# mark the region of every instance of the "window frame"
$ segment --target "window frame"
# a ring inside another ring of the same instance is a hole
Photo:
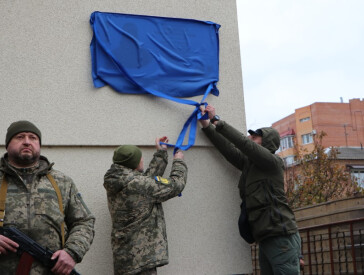
[[[280,138],[280,146],[278,152],[281,152],[294,147],[294,135],[287,135],[285,136]],[[287,146],[282,146],[285,145]],[[286,144],[283,144],[284,143]]]
[[[302,118],[299,120],[301,124],[302,123],[308,121],[312,118],[309,117],[306,117]]]
[[[301,135],[301,139],[302,145],[310,144],[313,143],[313,137],[312,133],[309,133]]]

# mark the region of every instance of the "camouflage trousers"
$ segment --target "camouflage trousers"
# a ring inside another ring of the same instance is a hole
[[[156,268],[152,268],[152,269],[145,270],[141,272],[136,274],[137,275],[157,275],[157,271]]]

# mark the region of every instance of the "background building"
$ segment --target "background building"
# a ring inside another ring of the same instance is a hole
[[[154,141],[156,136],[168,135],[171,142],[175,142],[184,123],[193,111],[192,107],[149,96],[120,94],[106,87],[97,90],[93,87],[91,75],[91,59],[89,45],[93,34],[88,20],[93,11],[99,11],[197,19],[220,23],[220,66],[219,97],[209,96],[206,100],[215,106],[220,116],[242,131],[246,130],[240,58],[236,1],[200,0],[157,0],[50,1],[34,0],[30,1],[2,1],[0,12],[0,72],[2,80],[0,84],[0,107],[2,114],[0,122],[0,131],[3,138],[0,144],[0,151],[5,152],[4,144],[7,127],[14,121],[26,119],[35,123],[42,131],[42,153],[55,163],[54,168],[62,171],[73,178],[89,207],[96,217],[96,235],[91,249],[77,269],[82,274],[112,274],[112,256],[110,244],[111,222],[107,207],[106,193],[103,187],[103,176],[111,164],[113,151],[119,144],[136,144],[143,148],[145,163],[149,162],[155,150]],[[237,224],[240,201],[237,182],[240,173],[225,161],[200,131],[198,131],[196,145],[184,154],[189,168],[188,181],[182,197],[164,203],[169,243],[170,265],[159,269],[159,274],[238,274],[252,272],[250,248],[239,235]]]
[[[272,126],[279,131],[281,138],[281,146],[278,153],[285,161],[287,165],[293,164],[295,155],[294,148],[294,142],[296,141],[298,146],[301,146],[309,151],[313,149],[314,136],[323,131],[328,135],[323,138],[322,146],[327,147],[338,147],[339,152],[338,157],[340,163],[352,171],[353,176],[357,177],[361,181],[363,181],[364,169],[364,99],[352,99],[347,103],[340,103],[318,102],[298,109],[292,114],[272,124]]]
[[[362,147],[338,147],[337,162],[350,171],[351,175],[352,178],[358,182],[360,186],[364,188],[364,148]]]

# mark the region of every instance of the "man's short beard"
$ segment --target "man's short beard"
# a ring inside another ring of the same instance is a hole
[[[17,164],[21,166],[30,166],[38,162],[39,158],[40,158],[40,154],[38,153],[39,154],[35,154],[29,155],[30,154],[23,155],[17,154],[19,155],[13,155],[12,158],[13,163]]]

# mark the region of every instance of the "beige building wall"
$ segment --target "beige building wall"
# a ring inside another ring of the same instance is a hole
[[[89,18],[92,11],[99,11],[197,19],[217,22],[220,26],[220,97],[209,96],[207,100],[210,104],[215,105],[220,116],[242,131],[246,131],[239,45],[237,15],[235,0],[220,1],[216,0],[184,0],[151,0],[55,1],[27,0],[23,1],[2,1],[0,5],[0,76],[0,107],[2,115],[0,122],[0,152],[5,153],[4,143],[6,131],[11,122],[22,119],[31,120],[41,129],[43,137],[42,154],[55,164],[54,168],[63,171],[74,179],[87,204],[96,217],[96,234],[93,245],[77,269],[82,274],[112,274],[112,257],[110,243],[111,224],[103,182],[103,175],[111,164],[113,150],[120,144],[132,143],[141,146],[144,153],[145,163],[150,160],[154,151],[154,137],[165,135],[174,143],[184,123],[194,108],[149,96],[118,94],[108,87],[97,89],[93,87],[91,76],[91,60],[89,46],[92,36]],[[170,264],[159,269],[159,274],[229,274],[248,273],[252,271],[249,246],[239,237],[237,225],[240,200],[237,186],[240,173],[225,161],[198,130],[196,145],[184,154],[189,168],[188,182],[182,197],[164,203],[170,252]],[[169,152],[172,159],[172,148]],[[200,97],[193,99],[199,101]]]
[[[296,128],[297,130],[296,134],[297,144],[300,146],[304,146],[305,150],[308,150],[308,152],[312,151],[314,147],[314,143],[304,144],[306,145],[303,144],[302,135],[306,135],[312,133],[313,128],[312,124],[312,120],[311,107],[310,105],[295,110],[296,124]],[[306,121],[301,122],[301,119],[305,119],[306,118],[310,118]]]

